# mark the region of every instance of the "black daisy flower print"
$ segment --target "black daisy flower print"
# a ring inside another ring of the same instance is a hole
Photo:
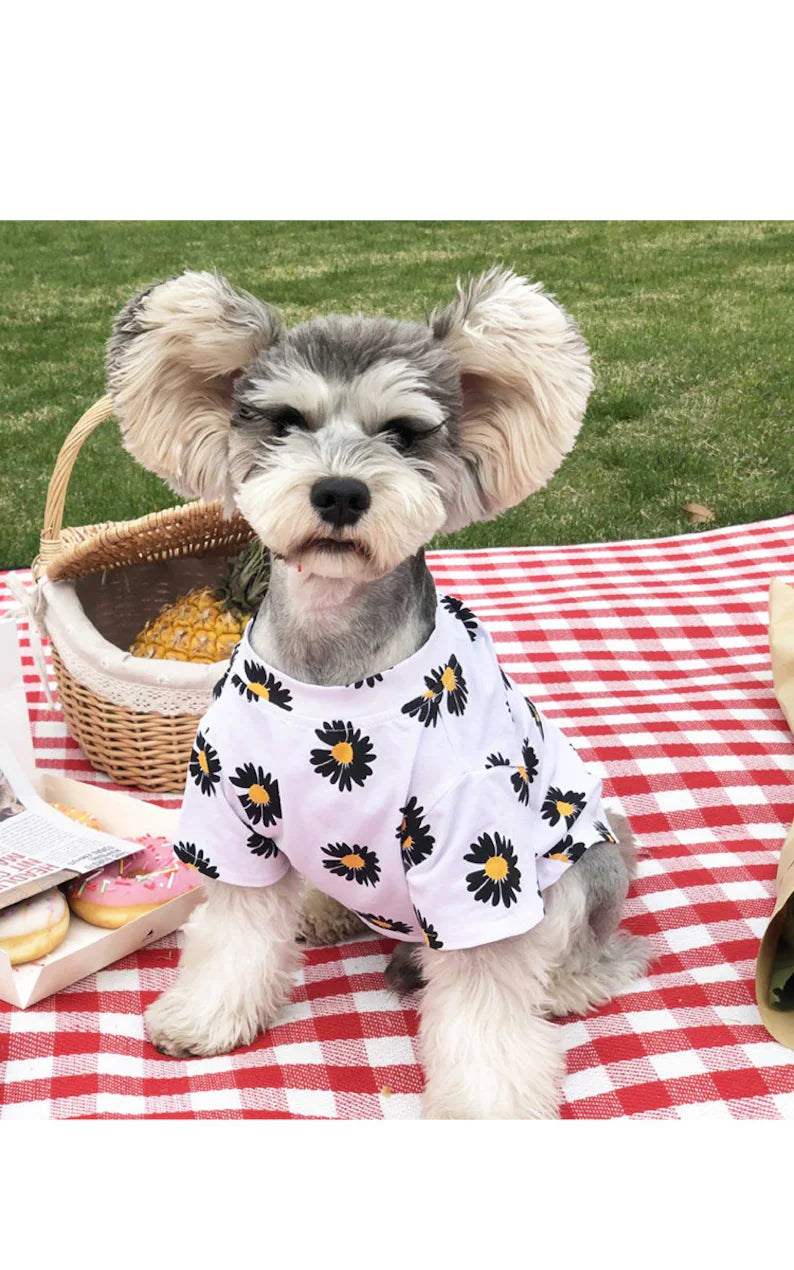
[[[386,931],[392,931],[396,933],[408,934],[413,930],[411,926],[399,921],[393,920],[380,916],[359,912],[358,916],[374,925],[379,927]]]
[[[278,847],[273,839],[253,831],[247,839],[247,846],[253,855],[260,856],[267,859],[274,858],[279,855]]]
[[[584,794],[571,791],[562,792],[556,787],[550,787],[542,806],[541,812],[542,818],[548,820],[552,826],[556,826],[560,820],[564,820],[569,829],[586,804]]]
[[[511,776],[511,783],[521,803],[525,805],[529,804],[529,787],[537,774],[538,768],[538,759],[534,750],[525,738],[522,748],[522,762]]]
[[[255,824],[260,824],[264,827],[272,826],[282,815],[278,782],[261,768],[252,763],[247,763],[236,768],[235,775],[230,778],[231,783],[243,791],[238,798],[249,819]]]
[[[336,875],[363,885],[376,885],[380,875],[380,866],[376,854],[367,847],[357,845],[349,846],[343,843],[329,844],[321,850],[328,858],[323,860],[323,866]]]
[[[362,735],[360,729],[354,729],[352,723],[339,720],[324,724],[323,728],[315,730],[317,736],[328,748],[311,750],[311,762],[317,773],[327,778],[342,791],[351,791],[353,783],[362,786],[373,770],[371,765],[376,759],[369,737]]]
[[[217,700],[220,696],[232,670],[239,647],[238,643],[233,650],[226,670],[221,678],[214,686],[212,694],[213,699]]]
[[[472,643],[477,639],[478,624],[476,617],[472,611],[464,605],[460,599],[452,596],[443,596],[440,603],[463,624]]]
[[[459,716],[464,714],[468,699],[468,690],[462,668],[457,658],[453,654],[445,664],[425,677],[426,690],[422,695],[405,704],[402,708],[402,712],[416,718],[427,727],[436,725],[439,712],[445,699],[449,713]]]
[[[369,676],[364,679],[357,681],[353,684],[354,689],[362,689],[365,685],[370,688],[374,687],[375,684],[383,681],[383,675],[379,673],[372,676]]]
[[[279,682],[272,673],[256,662],[247,660],[244,665],[244,676],[235,671],[231,681],[248,701],[263,700],[290,712],[292,697],[290,691]]]
[[[543,723],[540,715],[534,703],[527,697],[525,699],[530,712],[540,732],[542,740],[544,738]]]
[[[608,825],[604,821],[597,820],[593,822],[595,830],[601,835],[599,841],[603,841],[611,843],[617,843],[616,837]]]
[[[495,907],[501,903],[508,908],[516,901],[521,888],[520,883],[521,876],[512,842],[496,832],[492,837],[488,834],[481,835],[476,844],[471,844],[470,851],[462,858],[480,867],[466,876],[468,890],[474,893],[474,898],[485,903],[489,902]]]
[[[202,850],[197,847],[195,843],[178,841],[173,844],[173,850],[178,859],[207,877],[217,879],[219,875],[217,868],[211,863]]]
[[[502,766],[507,767],[511,766],[509,759],[500,753],[495,753],[488,756],[485,763],[485,768],[489,769]]]
[[[435,949],[439,949],[443,948],[443,943],[439,940],[438,935],[435,929],[422,915],[416,908],[415,911],[416,917],[422,931],[425,944],[430,948]]]
[[[453,654],[441,672],[440,679],[441,685],[446,696],[447,706],[449,713],[462,716],[466,708],[468,697],[468,691],[462,668]]]
[[[426,727],[435,727],[441,704],[441,695],[437,694],[433,687],[429,686],[421,696],[411,700],[402,707],[402,712],[417,719]],[[430,685],[430,677],[425,677],[425,682]]]
[[[546,858],[565,863],[575,863],[584,854],[586,847],[584,843],[575,843],[571,835],[568,835],[543,855]]]
[[[189,773],[192,778],[203,794],[212,795],[219,783],[221,766],[216,750],[208,743],[199,730],[192,750],[189,762]]]
[[[424,823],[424,808],[417,805],[417,799],[412,796],[405,806],[401,808],[402,820],[396,831],[396,835],[401,847],[401,858],[406,871],[430,855],[435,844],[435,840]]]
[[[501,666],[499,666],[500,673],[503,685],[508,692],[512,690],[513,686],[511,682],[503,670]]]

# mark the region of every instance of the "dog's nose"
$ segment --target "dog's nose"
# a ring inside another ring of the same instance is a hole
[[[372,503],[368,487],[359,479],[336,477],[326,477],[315,482],[311,490],[311,503],[318,512],[322,520],[338,528],[355,524]]]

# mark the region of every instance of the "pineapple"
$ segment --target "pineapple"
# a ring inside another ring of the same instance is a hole
[[[228,572],[216,587],[197,588],[161,609],[160,613],[148,623],[135,639],[129,651],[136,656],[208,664],[227,659],[240,638],[248,620],[257,610],[267,590],[269,574],[269,558],[259,540],[253,539],[243,548]]]

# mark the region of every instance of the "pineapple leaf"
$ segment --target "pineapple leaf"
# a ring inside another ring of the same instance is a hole
[[[251,616],[257,612],[268,589],[270,566],[268,551],[257,538],[252,538],[242,549],[216,588],[217,598],[224,608],[235,610],[244,616]]]

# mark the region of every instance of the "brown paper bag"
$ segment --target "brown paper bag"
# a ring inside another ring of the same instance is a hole
[[[776,900],[771,919],[762,939],[756,966],[756,999],[763,1024],[773,1037],[788,1048],[794,1049],[794,1010],[780,1010],[770,1006],[770,977],[780,934],[786,918],[786,907],[789,902],[794,906],[794,825],[792,825],[781,850],[776,879]],[[775,694],[790,726],[794,733],[794,589],[778,579],[773,579],[770,586],[769,611],[769,637]]]

